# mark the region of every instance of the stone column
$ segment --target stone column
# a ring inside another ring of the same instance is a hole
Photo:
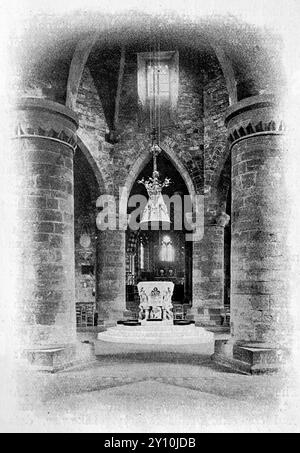
[[[224,307],[224,227],[230,218],[223,212],[222,214],[206,223],[204,227],[204,235],[201,241],[194,243],[193,258],[193,309],[194,319],[198,325],[220,325],[222,321],[221,315]]]
[[[115,325],[117,321],[123,319],[124,313],[126,309],[126,289],[125,282],[126,272],[125,249],[125,230],[107,230],[103,231],[98,231],[97,257],[96,270],[97,275],[96,280],[96,302],[98,314],[98,322],[110,326]]]
[[[76,330],[75,317],[74,248],[73,189],[73,157],[76,141],[77,117],[72,111],[57,103],[37,98],[27,98],[18,102],[16,109],[16,128],[12,150],[15,163],[15,173],[14,188],[18,201],[16,236],[17,261],[16,268],[18,285],[17,292],[16,329],[20,346],[29,360],[40,369],[53,370],[71,363],[74,355]]]
[[[288,283],[289,279],[288,267],[289,259],[287,247],[287,238],[289,211],[285,188],[284,169],[285,145],[283,134],[284,127],[275,97],[264,95],[245,99],[229,108],[226,120],[231,144],[232,160],[232,225],[231,266],[231,331],[233,347],[232,357],[248,365],[251,372],[260,372],[270,369],[277,368],[289,342],[290,331]]]

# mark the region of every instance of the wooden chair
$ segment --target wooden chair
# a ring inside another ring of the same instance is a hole
[[[223,309],[221,313],[222,321],[222,325],[225,326],[229,326],[230,324],[230,305],[224,305],[224,311]]]
[[[174,304],[173,307],[173,318],[175,321],[178,320],[184,320],[185,318],[185,316],[184,305],[180,304]]]

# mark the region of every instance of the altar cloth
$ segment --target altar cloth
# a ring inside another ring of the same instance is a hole
[[[151,308],[161,307],[166,310],[170,310],[172,307],[172,298],[174,287],[174,283],[170,281],[144,281],[137,284],[140,300],[140,308],[147,309],[145,308],[153,307]]]

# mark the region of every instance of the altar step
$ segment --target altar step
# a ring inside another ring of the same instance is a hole
[[[187,325],[177,325],[154,322],[148,322],[141,325],[133,326],[128,326],[120,324],[115,327],[111,327],[106,331],[98,334],[98,340],[109,342],[118,343],[143,344],[170,345],[182,345],[195,344],[208,346],[213,352],[214,342],[214,334],[203,329],[205,328],[197,327],[193,324]]]

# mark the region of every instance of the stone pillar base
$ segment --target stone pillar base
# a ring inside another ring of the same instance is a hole
[[[133,315],[131,311],[127,310],[123,310],[125,311],[121,311],[113,313],[109,318],[105,319],[98,319],[98,326],[104,327],[107,328],[111,327],[116,326],[118,321],[124,321],[129,319],[133,319]]]
[[[259,374],[276,372],[281,370],[284,366],[289,355],[287,351],[283,349],[268,346],[263,344],[251,343],[240,345],[235,344],[230,340],[215,340],[215,351],[212,358],[215,362],[239,372],[250,374]]]
[[[224,324],[225,327],[224,321],[225,317],[224,316],[224,309],[223,307],[211,308],[207,307],[207,308],[202,307],[204,308],[199,307],[193,314],[196,325],[197,326],[208,327],[217,326],[221,326]]]
[[[22,358],[26,360],[34,370],[38,371],[55,372],[72,366],[75,361],[76,355],[76,348],[74,344],[69,346],[61,347],[59,346],[51,348],[39,349],[27,349],[23,351]]]
[[[136,311],[126,309],[123,313],[123,315],[126,320],[129,319],[136,319],[138,318],[137,313],[138,312],[134,312]]]

